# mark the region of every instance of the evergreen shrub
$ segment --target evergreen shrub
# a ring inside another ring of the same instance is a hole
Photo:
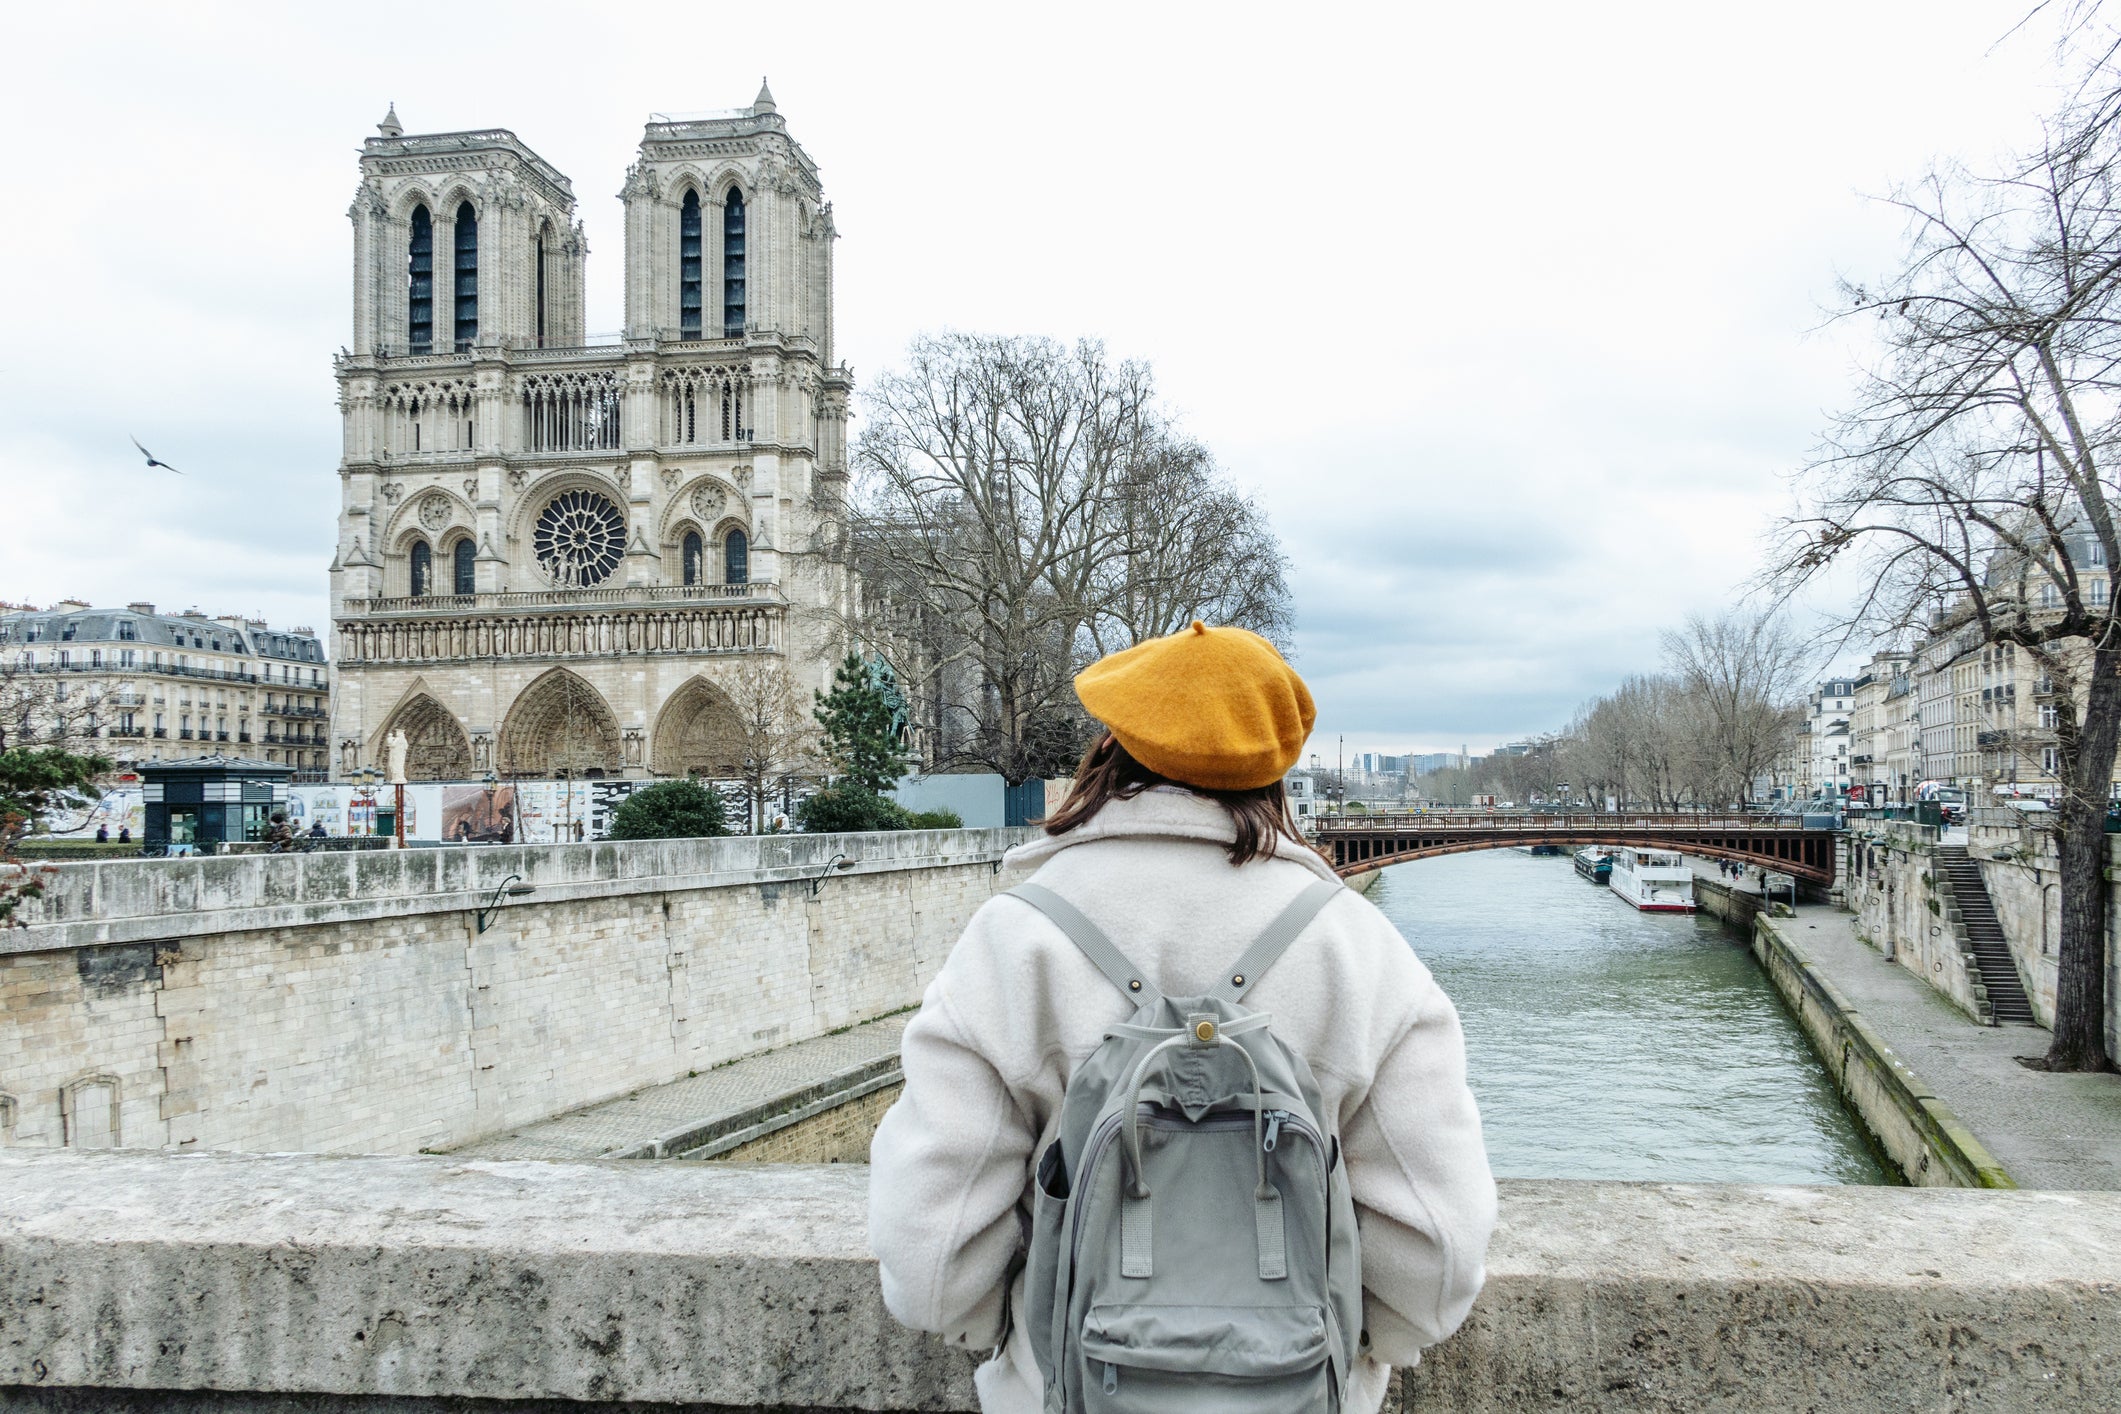
[[[608,838],[616,840],[635,840],[726,836],[731,833],[726,819],[726,803],[718,791],[690,779],[665,781],[634,791],[614,811]]]

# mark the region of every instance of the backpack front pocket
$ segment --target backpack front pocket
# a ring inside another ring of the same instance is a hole
[[[1087,1312],[1081,1340],[1083,1408],[1093,1414],[1325,1414],[1337,1405],[1328,1375],[1328,1334],[1325,1312],[1319,1307],[1247,1307],[1152,1305],[1098,1305]]]

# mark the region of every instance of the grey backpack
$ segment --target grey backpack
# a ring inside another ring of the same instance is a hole
[[[1023,1320],[1046,1385],[1045,1414],[1190,1414],[1323,1414],[1340,1409],[1361,1332],[1359,1236],[1335,1127],[1305,1060],[1273,1035],[1269,1017],[1240,1005],[1247,990],[1343,886],[1322,880],[1299,895],[1204,997],[1167,998],[1096,927],[1057,893],[1030,883],[1012,891],[1052,920],[1138,1008],[1131,1021],[1115,1024],[1068,1080],[1057,1139],[1037,1161]]]

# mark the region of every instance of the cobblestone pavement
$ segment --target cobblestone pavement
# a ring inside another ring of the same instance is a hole
[[[492,1159],[591,1159],[630,1149],[675,1130],[749,1108],[883,1056],[896,1054],[909,1015],[901,1014],[741,1059],[706,1071],[468,1144],[451,1152],[462,1156]]]
[[[1828,905],[1803,905],[1780,926],[1882,1038],[1994,1154],[2016,1181],[2026,1188],[2121,1190],[2121,1075],[2056,1075],[2025,1069],[2015,1058],[2044,1054],[2050,1041],[2047,1029],[2023,1026],[1988,1027],[1975,1023],[1938,992],[1855,936],[1853,914]],[[1689,858],[1699,875],[1724,882],[1713,861]],[[1739,885],[1757,893],[1757,883]]]

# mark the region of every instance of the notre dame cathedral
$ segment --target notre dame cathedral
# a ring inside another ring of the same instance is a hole
[[[353,343],[334,360],[343,418],[342,500],[331,580],[335,688],[331,718],[339,774],[382,761],[389,732],[406,732],[413,778],[735,775],[732,685],[744,663],[784,662],[805,700],[839,655],[849,586],[843,568],[808,551],[844,496],[849,375],[833,354],[832,216],[816,171],[763,87],[750,108],[718,116],[650,121],[624,185],[625,315],[619,334],[590,334],[585,319],[585,242],[569,180],[505,129],[409,135],[392,111],[365,144],[353,206]]]

